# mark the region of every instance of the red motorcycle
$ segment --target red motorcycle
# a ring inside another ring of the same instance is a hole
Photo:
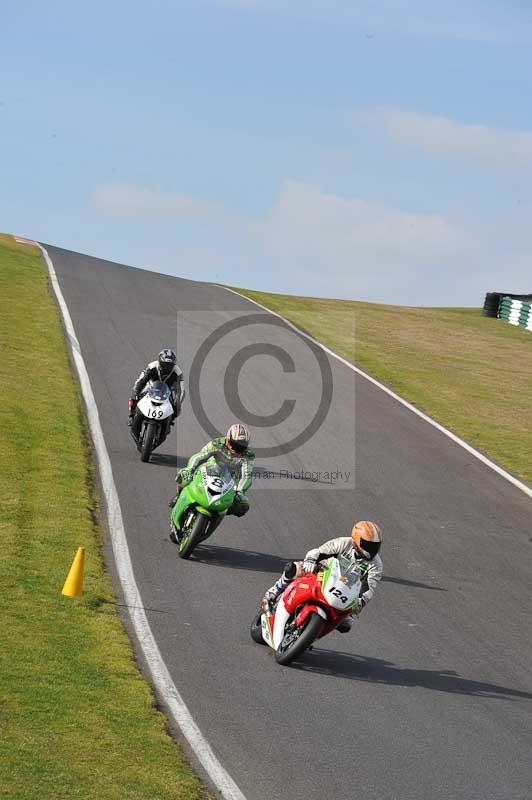
[[[252,639],[257,643],[267,644],[274,650],[277,664],[288,665],[316,641],[335,629],[358,606],[362,577],[361,568],[351,560],[340,556],[329,558],[318,574],[309,573],[297,578],[288,586],[280,597],[275,607],[262,609],[255,618],[250,629]]]

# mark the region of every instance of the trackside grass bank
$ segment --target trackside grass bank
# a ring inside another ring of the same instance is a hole
[[[155,709],[151,691],[135,666],[127,636],[116,613],[110,583],[102,564],[98,508],[85,423],[54,301],[48,292],[46,274],[38,249],[15,243],[11,237],[0,235],[0,290],[3,304],[0,319],[2,401],[0,405],[0,488],[2,509],[0,523],[0,611],[2,622],[2,645],[0,649],[0,681],[2,700],[0,707],[0,797],[19,800],[106,799],[167,800],[208,798],[207,794],[187,766],[175,742],[166,734],[164,717]],[[85,594],[76,600],[60,596],[61,587],[79,545],[86,547]]]
[[[532,333],[483,316],[479,309],[459,308],[416,308],[289,296],[238,289],[235,290],[282,315],[386,385],[507,469],[528,482],[532,481]]]

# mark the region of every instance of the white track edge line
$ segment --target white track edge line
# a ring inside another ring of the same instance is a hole
[[[271,314],[277,317],[300,335],[308,339],[330,355],[393,398],[419,417],[445,435],[476,458],[523,492],[532,499],[532,489],[524,483],[499,466],[473,447],[387,387],[353,364],[339,355],[316,339],[299,328],[281,315],[252,299],[234,290],[219,284],[213,284],[252,303]]]
[[[51,258],[43,246],[39,245],[49,272],[50,279],[62,314],[64,324],[78,374],[87,410],[87,415],[97,457],[101,481],[106,501],[108,522],[115,562],[124,597],[134,629],[150,671],[155,687],[164,700],[172,716],[195,753],[205,771],[224,800],[247,800],[239,788],[215,756],[210,746],[198,727],[176,687],[164,662],[150,627],[135,580],[125,532],[121,509],[97,408],[90,381],[70,315],[60,287]]]

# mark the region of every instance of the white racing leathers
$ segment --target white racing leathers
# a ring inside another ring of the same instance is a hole
[[[374,594],[375,589],[382,576],[383,568],[383,563],[378,553],[371,561],[361,558],[355,551],[351,537],[338,537],[327,541],[318,547],[308,551],[305,557],[305,561],[309,560],[319,562],[333,556],[341,555],[354,561],[360,566],[363,575],[362,586],[362,590],[360,596],[363,608],[370,601]]]

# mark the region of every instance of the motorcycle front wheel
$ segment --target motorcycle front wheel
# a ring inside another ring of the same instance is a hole
[[[303,627],[295,628],[295,622],[289,623],[286,628],[285,636],[275,652],[275,658],[278,664],[285,666],[289,664],[306,650],[318,637],[322,628],[323,621],[319,614],[312,612],[308,617]]]
[[[258,644],[266,644],[263,637],[262,632],[261,617],[262,619],[262,609],[254,618],[251,624],[250,629],[250,634],[253,641]]]
[[[189,528],[187,525],[180,535],[178,556],[183,559],[188,559],[197,545],[205,538],[205,533],[211,519],[196,511],[195,517]]]
[[[148,423],[145,430],[141,450],[141,462],[148,462],[154,447],[154,443],[156,432],[156,425],[153,423]]]

